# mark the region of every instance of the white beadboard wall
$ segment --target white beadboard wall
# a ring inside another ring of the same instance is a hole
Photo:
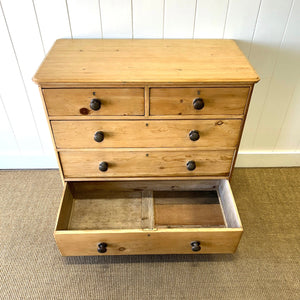
[[[282,166],[300,166],[300,0],[129,0],[0,0],[0,159],[0,169],[25,168],[57,168],[56,161],[38,89],[31,79],[37,68],[55,40],[59,38],[188,38],[216,38],[235,39],[243,52],[249,59],[261,78],[254,91],[237,161],[237,166],[249,167]]]

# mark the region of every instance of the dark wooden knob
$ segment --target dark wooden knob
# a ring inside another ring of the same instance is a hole
[[[100,253],[104,253],[107,252],[107,244],[104,242],[102,242],[98,244],[98,249],[96,250]]]
[[[103,161],[104,162],[100,162],[99,165],[99,169],[102,173],[103,172],[107,171],[108,167],[108,163]]]
[[[200,135],[198,130],[193,130],[189,132],[189,136],[190,140],[195,141],[197,141],[200,137]]]
[[[204,102],[202,98],[195,98],[193,101],[193,105],[194,109],[199,110],[203,109],[204,105]]]
[[[191,243],[192,251],[197,252],[201,250],[200,242],[198,241],[194,241],[192,242]]]
[[[102,131],[97,131],[94,135],[94,140],[99,143],[103,141],[104,139],[104,132]]]
[[[193,171],[196,167],[196,165],[195,161],[191,160],[190,162],[189,160],[186,164],[186,166],[189,171]]]
[[[95,111],[99,110],[101,107],[101,101],[98,99],[95,98],[91,100],[90,104],[90,108]]]

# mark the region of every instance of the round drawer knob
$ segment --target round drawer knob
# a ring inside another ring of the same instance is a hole
[[[94,140],[99,143],[103,141],[104,139],[104,132],[102,131],[97,131],[94,135]]]
[[[193,130],[189,132],[189,137],[191,141],[197,141],[200,137],[199,131],[197,130]]]
[[[189,160],[186,164],[186,166],[189,171],[193,171],[196,167],[196,165],[195,161],[191,160],[190,162]]]
[[[103,161],[104,162],[100,162],[99,165],[99,169],[102,173],[103,172],[107,171],[108,167],[108,163]]]
[[[192,242],[191,243],[192,251],[197,252],[201,250],[200,242],[198,241],[194,241]]]
[[[101,101],[98,99],[95,98],[91,100],[90,104],[90,108],[95,111],[99,110],[101,107]]]
[[[98,244],[98,249],[96,250],[100,253],[105,253],[107,250],[107,244],[104,242],[102,242]]]
[[[193,101],[193,105],[194,109],[199,110],[203,109],[204,105],[204,102],[202,98],[195,98]]]

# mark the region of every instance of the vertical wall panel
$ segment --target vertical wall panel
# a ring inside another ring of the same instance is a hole
[[[260,9],[254,34],[249,56],[250,61],[258,73],[261,78],[261,82],[257,85],[255,89],[259,89],[259,86],[262,85],[261,92],[258,97],[254,93],[248,116],[243,137],[242,149],[245,150],[249,149],[254,150],[266,150],[265,146],[261,149],[258,142],[261,138],[266,141],[270,136],[266,135],[266,133],[258,132],[260,122],[266,122],[267,126],[272,125],[267,123],[269,120],[262,119],[262,114],[265,107],[266,100],[269,96],[271,84],[270,78],[272,77],[279,53],[281,43],[289,16],[292,0],[283,1],[279,0],[263,0]],[[273,144],[268,150],[273,150]]]
[[[262,78],[269,77],[271,76],[275,65],[279,49],[286,25],[288,18],[292,2],[292,0],[262,0],[260,11],[257,21],[256,29],[254,34],[253,41],[249,58],[253,66]]]
[[[194,38],[222,38],[223,36],[224,28],[226,17],[228,2],[228,0],[214,0],[210,1],[204,0],[197,0],[197,7],[195,25]]]
[[[193,38],[194,24],[195,16],[196,0],[165,0],[165,6],[164,29],[164,38]]]
[[[300,111],[300,81],[298,75],[298,82],[293,93],[292,99],[283,124],[280,131],[280,134],[277,141],[275,150],[280,151],[295,151],[300,150],[299,148],[297,149],[298,146],[300,146],[300,119],[299,115]]]
[[[99,4],[98,0],[87,0],[89,1],[81,0],[67,0],[67,2],[73,38],[102,38],[101,27],[101,22],[100,15]]]
[[[260,5],[262,0],[251,0],[253,1],[245,0],[230,0],[228,8],[227,19],[224,34],[224,38],[229,39],[235,39],[243,53],[248,57],[250,49],[252,39],[254,32],[257,18],[259,13]]]
[[[7,28],[2,10],[0,10],[0,30],[1,36],[0,59],[0,91],[2,99],[12,127],[18,142],[18,144],[22,154],[30,153],[33,152],[42,153],[42,149],[32,113],[24,87],[24,85],[16,59]],[[20,33],[24,36],[24,32]]]
[[[61,0],[53,0],[49,1],[41,0],[34,0],[34,4],[37,16],[42,38],[44,46],[46,53],[49,51],[56,39],[63,38],[71,38],[71,34],[69,21],[67,9],[66,2]]]
[[[19,150],[13,131],[3,104],[1,94],[0,96],[0,138],[1,136],[0,149],[1,153],[13,153],[18,156],[19,154]]]
[[[258,128],[255,142],[255,146],[261,149],[275,149],[282,125],[287,114],[300,74],[300,34],[298,26],[300,25],[299,20],[300,8],[299,1],[296,1],[294,7],[291,11],[281,44],[272,76],[269,92],[265,102],[264,108]],[[290,114],[289,117],[293,117]]]
[[[100,0],[101,13],[102,21],[103,34],[103,38],[132,38],[132,21],[131,0]]]
[[[163,12],[164,0],[133,0],[133,34],[134,38],[163,38]]]
[[[284,65],[277,65],[270,83],[269,90],[265,101],[264,108],[259,121],[255,138],[254,147],[263,151],[271,151],[275,149],[277,141],[283,121],[287,112],[295,87],[297,78],[297,70],[292,71],[291,68]]]
[[[20,101],[26,101],[29,99],[34,118],[35,124],[37,128],[42,145],[43,151],[53,153],[51,140],[47,123],[38,89],[31,79],[44,57],[44,50],[34,9],[33,2],[29,0],[18,1],[16,0],[3,0],[2,3],[3,9],[13,45],[18,61],[28,98],[22,99]],[[19,31],[21,26],[23,31]]]

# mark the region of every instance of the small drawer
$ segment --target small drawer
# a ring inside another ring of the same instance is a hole
[[[184,177],[207,176],[228,176],[231,167],[234,150],[210,151],[201,151],[191,150],[187,151],[167,150],[135,150],[113,149],[106,150],[86,151],[61,151],[59,154],[63,172],[65,178],[110,178],[127,177]]]
[[[211,148],[215,149],[226,148],[233,148],[237,146],[241,124],[241,120],[238,119],[234,120],[185,120],[161,121],[157,120],[139,121],[51,121],[55,142],[58,149],[100,148],[119,147],[129,147],[134,148],[145,147],[149,148],[158,147],[166,148],[175,147]]]
[[[97,255],[161,254],[178,254],[232,253],[236,250],[243,231],[241,223],[228,180],[214,180],[200,181],[175,181],[103,182],[72,182],[66,183],[54,234],[55,239],[62,256]]]
[[[144,88],[101,88],[87,89],[89,88],[82,89],[70,88],[68,89],[43,89],[43,93],[47,109],[49,116],[136,116],[144,115]]]
[[[150,88],[150,115],[154,116],[169,115],[240,115],[244,113],[245,106],[249,91],[249,87],[233,88],[224,88],[213,87],[209,88]]]

